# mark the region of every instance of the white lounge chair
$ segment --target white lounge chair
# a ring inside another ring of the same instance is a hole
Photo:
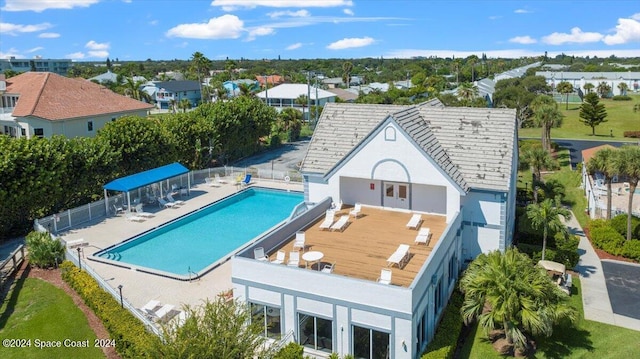
[[[143,307],[141,307],[142,312],[146,314],[150,314],[155,313],[155,310],[160,306],[160,302],[157,300],[150,300],[150,301],[146,303]]]
[[[221,185],[214,180],[208,177],[206,179],[205,177],[205,182],[208,186],[213,187],[220,187]]]
[[[361,213],[362,207],[361,203],[356,203],[353,210],[351,210],[349,214],[355,218],[357,218],[359,217]]]
[[[333,231],[337,230],[342,231],[344,230],[348,223],[349,216],[347,215],[342,215],[339,220],[334,223],[331,227],[332,232]]]
[[[142,203],[138,204],[134,207],[135,214],[141,217],[149,218],[154,216],[154,214],[149,212],[145,212],[143,209],[143,204]]]
[[[324,230],[325,229],[330,229],[334,221],[335,215],[335,214],[334,210],[327,210],[326,213],[324,221],[320,224],[319,228]]]
[[[391,284],[392,275],[392,271],[389,269],[381,269],[381,273],[380,276],[377,281],[379,283],[389,285]]]
[[[420,225],[422,221],[422,219],[421,214],[413,214],[411,218],[406,225],[407,228],[412,229],[417,229]]]
[[[278,251],[275,259],[271,261],[271,263],[276,264],[283,264],[285,260],[286,253],[283,251]]]
[[[264,248],[262,247],[258,247],[254,249],[254,257],[256,260],[263,261],[268,261],[268,257],[265,254]]]
[[[158,204],[166,208],[177,208],[177,204],[176,204],[172,202],[168,202],[161,198],[158,198]]]
[[[296,232],[296,236],[295,240],[293,244],[293,249],[300,249],[304,250],[305,248],[305,233],[300,231],[298,232]]]
[[[157,321],[164,321],[175,307],[173,305],[169,304],[165,304],[165,305],[158,309],[157,311],[153,312],[153,315]]]
[[[321,272],[326,273],[332,273],[334,269],[335,265],[335,263],[331,263],[333,264],[328,264],[324,265],[324,266],[321,270]]]
[[[422,243],[426,245],[429,245],[430,235],[431,237],[430,228],[421,228],[415,238],[415,243],[418,244]]]
[[[126,219],[130,221],[138,222],[142,222],[145,221],[145,218],[140,216],[135,215],[134,213],[128,212],[126,215]]]
[[[185,201],[181,200],[177,200],[173,198],[172,194],[168,193],[166,197],[170,203],[174,203],[178,205],[182,205],[186,203]]]
[[[297,251],[291,251],[289,257],[287,264],[289,266],[299,267],[300,257],[300,253]]]
[[[215,182],[219,184],[224,184],[228,183],[227,181],[222,179],[219,174],[216,173],[214,176]]]
[[[179,311],[181,312],[176,316],[176,323],[178,327],[181,327],[185,323],[189,316],[187,312],[183,311]]]
[[[338,212],[342,209],[343,203],[341,199],[338,203],[332,202],[332,207],[330,208],[336,212]]]
[[[408,258],[410,246],[405,244],[400,244],[398,248],[396,250],[387,260],[388,266],[393,266],[394,264],[398,266],[398,268],[402,268]]]

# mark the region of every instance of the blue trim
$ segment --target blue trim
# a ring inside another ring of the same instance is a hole
[[[387,158],[388,159],[382,159],[375,163],[371,171],[370,178],[375,180],[374,176],[376,168],[380,165],[387,162],[392,162],[398,164],[404,171],[407,177],[407,183],[411,183],[411,177],[409,172],[403,163],[395,159],[391,159]],[[387,181],[389,180],[382,179],[378,179],[381,181]],[[391,182],[402,182],[400,181],[388,181]]]
[[[127,192],[154,183],[160,182],[164,180],[182,175],[187,173],[190,171],[185,167],[177,162],[174,163],[131,175],[119,178],[108,183],[102,187],[106,190],[111,190],[123,192]]]

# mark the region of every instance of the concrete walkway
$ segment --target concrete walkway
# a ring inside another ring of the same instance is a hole
[[[582,228],[573,215],[570,221],[564,221],[571,234],[579,235],[580,239],[578,250],[580,257],[579,262],[575,269],[580,273],[582,288],[582,294],[584,315],[585,319],[622,327],[640,331],[640,320],[635,319],[619,315],[614,313],[610,301],[604,273],[601,262],[590,242],[585,236]]]

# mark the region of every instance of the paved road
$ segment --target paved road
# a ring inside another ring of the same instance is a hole
[[[634,264],[629,264],[615,261],[601,260],[611,304],[614,313],[636,319],[640,319],[640,265]]]
[[[305,155],[309,144],[309,140],[299,141],[285,144],[281,147],[276,149],[243,159],[233,164],[233,166],[242,167],[254,167],[260,169],[264,169],[284,172],[292,170],[299,170],[299,166]]]

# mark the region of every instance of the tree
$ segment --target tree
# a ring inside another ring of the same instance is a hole
[[[611,220],[612,196],[612,186],[611,184],[613,176],[619,173],[617,169],[613,166],[615,158],[617,154],[617,150],[610,148],[603,148],[595,153],[593,157],[587,162],[587,169],[590,174],[601,173],[603,174],[607,188],[607,208],[606,219]]]
[[[299,136],[302,122],[302,113],[298,110],[294,108],[286,108],[278,114],[278,118],[283,130],[285,133],[289,142],[297,140]]]
[[[310,117],[306,110],[306,108],[309,102],[309,97],[306,95],[299,95],[294,101],[296,105],[300,105],[302,108],[303,119],[310,121]]]
[[[532,227],[537,230],[542,230],[543,237],[542,260],[545,260],[545,255],[547,239],[549,232],[568,234],[567,228],[566,227],[559,217],[561,215],[567,220],[571,218],[571,213],[568,209],[564,208],[560,202],[560,198],[556,196],[555,200],[548,198],[540,203],[534,203],[527,206],[527,216],[531,221]]]
[[[124,83],[125,81],[123,93],[126,96],[130,97],[139,101],[144,101],[151,104],[152,99],[150,95],[146,92],[141,90],[142,86],[145,83],[142,81],[134,81],[132,77],[124,77]]]
[[[185,112],[192,107],[191,101],[188,99],[184,98],[179,101],[178,106],[179,109],[183,110],[183,113],[187,113]]]
[[[558,84],[556,88],[558,92],[565,95],[566,108],[568,111],[568,102],[569,94],[573,92],[574,90],[573,86],[570,82],[563,81]]]
[[[194,52],[191,58],[190,70],[195,73],[200,87],[201,97],[201,102],[204,102],[204,95],[202,89],[202,78],[207,75],[209,70],[211,66],[211,60],[207,59],[201,52]]]
[[[591,83],[586,83],[584,86],[585,91],[586,89],[587,94],[592,92],[595,87],[596,86]]]
[[[163,325],[163,345],[155,346],[150,357],[167,358],[200,358],[225,359],[248,358],[268,358],[274,355],[275,347],[269,343],[264,335],[264,321],[252,316],[249,308],[246,304],[239,302],[225,302],[223,297],[219,296],[215,301],[206,300],[202,305],[194,307],[187,306],[183,309],[187,314],[187,318],[181,326],[177,323]]]
[[[619,175],[625,175],[630,185],[629,190],[629,195],[627,211],[627,240],[631,240],[632,236],[632,216],[633,200],[634,194],[640,180],[640,147],[631,145],[620,147],[618,154],[613,161],[613,166],[617,169],[619,169]]]
[[[461,99],[462,103],[468,106],[478,95],[478,88],[471,83],[465,82],[460,85],[457,90],[457,96]]]
[[[64,261],[65,253],[65,249],[63,244],[57,239],[52,238],[49,232],[34,232],[29,233],[26,237],[26,242],[29,252],[29,261],[31,265],[41,268],[48,268],[56,266]]]
[[[599,83],[596,89],[598,94],[602,98],[608,97],[608,96],[611,91],[611,86],[605,82],[603,81]]]
[[[585,96],[584,101],[580,108],[579,121],[587,126],[591,127],[592,131],[592,135],[595,135],[595,127],[602,123],[606,122],[607,113],[604,105],[599,102],[598,96],[594,93],[590,93]]]
[[[467,324],[477,320],[486,333],[498,329],[504,332],[507,342],[517,350],[523,352],[529,347],[529,336],[543,335],[547,337],[552,335],[554,325],[565,319],[576,321],[577,312],[567,302],[568,298],[551,280],[542,268],[534,266],[530,258],[513,247],[503,253],[496,251],[480,255],[471,263],[461,279],[460,286],[464,299],[461,311],[463,319]]]
[[[550,154],[550,153],[541,147],[536,146],[528,148],[526,151],[523,151],[520,161],[526,164],[530,167],[532,174],[532,187],[534,195],[534,201],[538,202],[538,185],[541,181],[541,170],[545,168],[551,168],[555,167],[555,163]]]
[[[351,77],[351,73],[353,70],[353,65],[351,62],[347,61],[343,63],[342,68],[343,75],[342,76],[343,81],[348,89],[349,85],[350,87]]]
[[[542,133],[541,137],[542,141],[542,145],[544,149],[550,152],[551,150],[551,139],[550,135],[552,127],[560,127],[564,116],[559,110],[556,102],[552,97],[545,95],[538,95],[531,104],[531,108],[533,112],[534,123],[542,128]]]
[[[620,91],[620,95],[624,96],[625,94],[626,96],[628,87],[627,83],[622,82],[620,83],[619,83],[617,87]]]

